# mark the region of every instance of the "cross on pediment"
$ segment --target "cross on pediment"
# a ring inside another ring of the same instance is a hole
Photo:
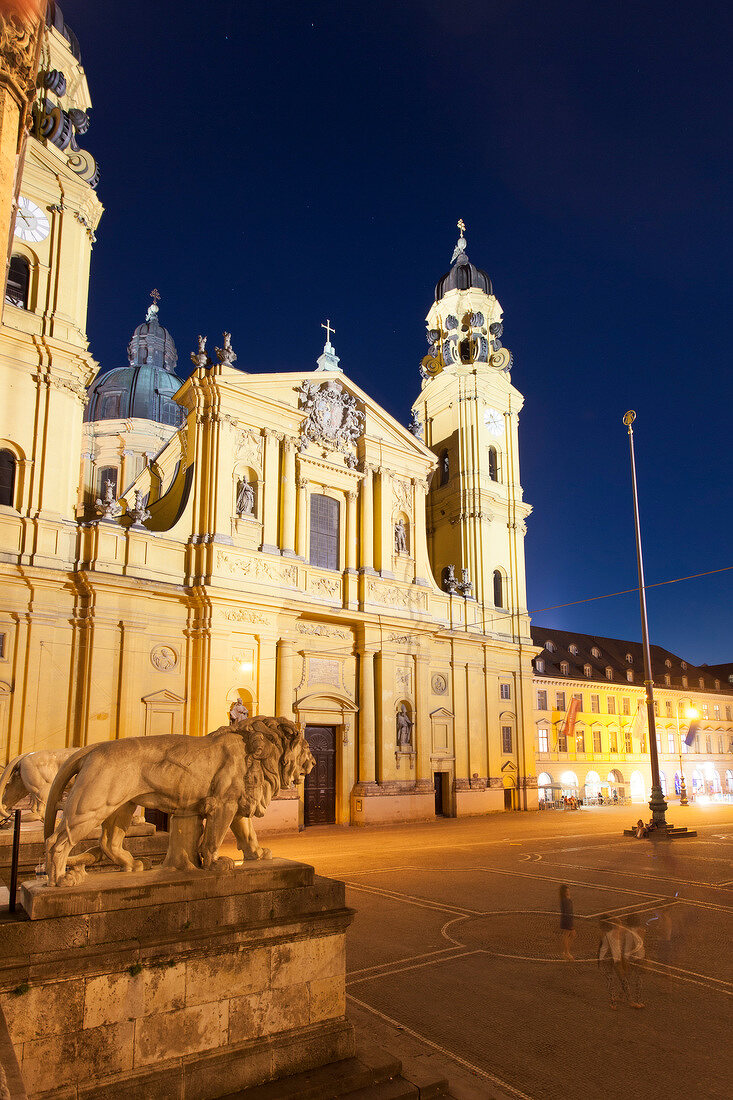
[[[329,318],[325,324],[321,324],[321,327],[326,330],[327,338],[327,342],[331,343],[330,342],[330,334],[333,333],[335,334],[335,329],[331,327],[330,320]]]

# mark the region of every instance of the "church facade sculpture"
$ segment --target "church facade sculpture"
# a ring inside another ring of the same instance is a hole
[[[311,772],[314,762],[302,729],[287,719],[258,716],[217,730],[202,739],[172,735],[131,738],[122,741],[92,745],[78,751],[60,769],[50,791],[45,817],[46,865],[49,886],[77,885],[98,853],[71,856],[75,843],[101,830],[99,850],[125,871],[141,871],[143,866],[122,845],[137,805],[173,814],[196,814],[203,823],[197,858],[202,869],[228,869],[233,863],[217,854],[230,827],[245,860],[269,858],[272,853],[259,845],[251,818],[263,816],[272,798]],[[74,786],[67,797],[61,819],[56,826],[56,814],[66,787],[75,776]]]
[[[253,486],[248,480],[245,475],[239,480],[236,505],[236,513],[238,517],[252,516],[254,512],[255,499]]]
[[[398,750],[409,751],[412,749],[412,737],[413,723],[408,712],[406,704],[402,702],[396,716],[396,742]]]

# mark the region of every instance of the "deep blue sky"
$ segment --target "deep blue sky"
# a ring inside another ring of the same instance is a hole
[[[427,0],[162,0],[66,1],[63,12],[79,38],[95,107],[86,144],[101,164],[100,196],[106,207],[93,257],[89,329],[93,352],[105,369],[123,363],[131,329],[142,319],[153,285],[162,291],[161,319],[175,335],[184,371],[199,331],[214,339],[230,328],[241,367],[250,371],[300,369],[312,365],[322,348],[321,321],[331,317],[345,372],[403,422],[419,386],[418,363],[425,351],[424,322],[436,279],[448,268],[459,216],[465,218],[471,259],[489,271],[505,315],[505,343],[515,355],[514,383],[527,397],[520,428],[523,486],[534,509],[526,542],[529,607],[534,610],[635,585],[636,571],[624,411],[633,406],[648,582],[733,565],[730,477],[731,399],[729,303],[731,299],[730,113],[732,17],[727,3],[686,4]],[[733,572],[649,592],[651,639],[696,662],[733,660]],[[628,638],[639,636],[638,603],[633,595],[537,615],[538,623]]]

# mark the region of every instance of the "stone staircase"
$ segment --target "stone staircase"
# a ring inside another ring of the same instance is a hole
[[[447,1080],[437,1076],[424,1061],[418,1058],[400,1060],[375,1044],[359,1042],[356,1056],[315,1070],[305,1072],[228,1095],[221,1100],[337,1100],[342,1097],[352,1100],[428,1100],[432,1098],[450,1098]]]

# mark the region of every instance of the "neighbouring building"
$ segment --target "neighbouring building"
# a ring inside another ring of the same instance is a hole
[[[449,270],[439,281],[428,316],[428,346],[409,430],[398,422],[345,374],[329,337],[316,365],[277,374],[238,359],[227,333],[211,358],[202,340],[185,382],[178,375],[175,342],[158,320],[158,293],[128,347],[128,365],[98,372],[86,336],[90,256],[101,214],[96,163],[82,147],[90,103],[79,47],[57,4],[51,4],[43,38],[0,336],[0,591],[0,752],[4,761],[26,750],[166,732],[200,735],[229,721],[231,707],[293,717],[304,724],[318,764],[302,788],[273,803],[271,820],[283,827],[325,822],[383,822],[537,806],[532,705],[532,646],[526,604],[523,542],[530,508],[523,500],[518,457],[518,422],[523,400],[510,378],[511,356],[501,343],[502,312],[488,275],[468,260],[463,224]]]
[[[639,802],[649,800],[651,781],[642,644],[531,625],[531,634],[539,652],[534,660],[535,749],[540,799],[555,800],[563,795],[583,798],[625,796]],[[715,667],[695,666],[659,646],[651,646],[656,735],[663,794],[671,798],[680,793],[680,776],[684,775],[688,794],[698,797],[733,794],[733,683]],[[579,702],[572,731],[565,725],[572,698]],[[689,748],[684,740],[692,721],[698,727]]]

